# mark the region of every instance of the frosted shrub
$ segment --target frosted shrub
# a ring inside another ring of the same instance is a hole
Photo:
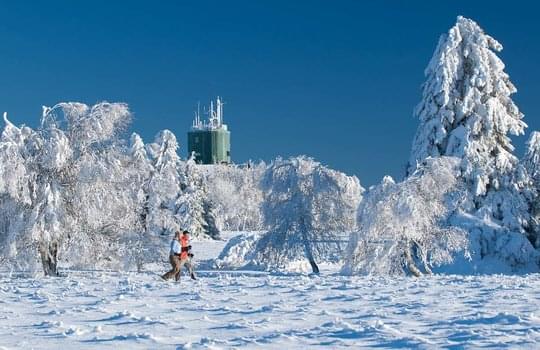
[[[358,212],[359,230],[353,233],[348,248],[348,256],[342,272],[349,274],[408,274],[419,275],[423,273],[430,273],[434,266],[451,263],[455,252],[467,250],[467,238],[464,231],[448,226],[445,221],[460,197],[459,190],[456,186],[456,176],[459,172],[459,159],[450,157],[430,158],[410,176],[401,183],[396,183],[389,177],[385,177],[381,184],[370,189],[361,204]]]

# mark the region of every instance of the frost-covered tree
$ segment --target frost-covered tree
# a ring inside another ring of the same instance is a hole
[[[459,159],[452,157],[428,158],[423,166],[401,183],[396,183],[389,177],[385,177],[380,185],[371,188],[361,203],[358,214],[359,230],[353,233],[347,249],[347,258],[342,272],[349,274],[412,274],[418,276],[424,273],[430,273],[433,267],[451,263],[455,253],[461,251],[466,254],[468,246],[465,232],[446,223],[447,218],[453,211],[461,196],[456,179],[459,172]]]
[[[528,201],[531,214],[531,223],[529,226],[529,239],[536,248],[540,248],[540,132],[534,131],[531,134],[527,144],[527,149],[523,159],[522,160],[522,165],[526,173],[527,184],[524,186],[526,190],[524,192]]]
[[[363,191],[357,178],[327,168],[310,158],[298,157],[287,160],[278,159],[271,164],[263,176],[262,187],[264,194],[263,215],[268,231],[255,242],[246,246],[248,250],[231,245],[221,254],[220,259],[226,265],[226,261],[242,261],[269,269],[289,269],[299,266],[303,271],[306,262],[313,272],[318,272],[318,262],[336,260],[341,257],[339,245],[344,233],[347,234],[356,228],[356,210]],[[234,253],[250,257],[250,261],[245,261],[242,257],[234,258]]]
[[[470,196],[462,205],[463,209],[514,231],[523,232],[528,220],[527,206],[514,186],[515,169],[518,161],[513,154],[513,148],[509,135],[522,135],[527,124],[522,121],[523,115],[510,97],[517,91],[504,70],[505,66],[496,53],[502,50],[502,45],[482,30],[474,21],[459,16],[456,25],[440,38],[439,43],[425,73],[427,79],[423,86],[422,99],[414,112],[420,122],[414,141],[408,168],[408,174],[412,174],[419,164],[428,157],[453,156],[461,159],[461,172],[459,177],[466,185]]]
[[[28,235],[23,234],[26,230],[26,225],[29,213],[28,209],[31,205],[29,173],[25,163],[27,155],[25,149],[25,144],[35,131],[27,127],[17,128],[7,118],[7,113],[4,114],[5,127],[0,138],[0,161],[2,165],[0,169],[0,213],[0,260],[5,265],[20,269],[32,267],[36,260],[37,250],[34,243]]]
[[[209,197],[205,179],[199,169],[199,167],[195,162],[193,156],[183,164],[182,171],[182,192],[176,202],[177,208],[176,215],[181,227],[189,231],[194,237],[219,239],[220,233],[217,225],[216,214],[214,209],[214,205]]]
[[[179,171],[180,159],[177,153],[178,143],[174,134],[168,130],[162,130],[156,137],[154,143],[148,145],[147,149],[152,161],[153,171],[150,176],[148,186],[148,213],[146,217],[147,230],[149,234],[161,236],[168,236],[179,228],[179,222],[175,216],[177,200],[181,193],[181,187]]]
[[[117,134],[128,123],[130,115],[126,105],[122,104],[113,104],[104,102],[91,107],[78,103],[62,103],[50,108],[44,108],[40,127],[35,131],[26,128],[18,129],[7,123],[3,139],[16,138],[23,141],[18,144],[19,152],[23,160],[24,172],[23,183],[18,192],[24,195],[19,198],[8,192],[11,198],[18,201],[20,211],[16,217],[24,219],[24,225],[17,233],[16,241],[27,241],[39,251],[45,275],[57,275],[59,252],[74,241],[87,243],[85,248],[79,251],[79,255],[88,251],[88,246],[96,248],[93,240],[105,231],[110,232],[120,218],[126,218],[126,215],[106,215],[109,211],[107,205],[98,205],[93,201],[85,200],[85,194],[95,194],[95,185],[106,176],[111,176],[110,158],[106,156],[114,147]],[[84,223],[91,222],[95,225],[97,221],[87,218],[91,214],[103,221],[110,219],[91,235],[84,235],[85,231]],[[101,208],[102,216],[88,208],[92,207]],[[102,197],[93,197],[96,201],[102,201]],[[111,186],[104,192],[111,191]],[[13,237],[13,232],[7,235]]]
[[[263,230],[262,205],[263,197],[263,193],[260,187],[261,178],[267,167],[265,163],[261,162],[256,164],[252,164],[243,167],[227,165],[215,165],[203,167],[203,170],[210,200],[215,206],[216,218],[219,220],[218,225],[221,230],[234,231],[256,231]]]
[[[523,159],[523,164],[528,172],[531,178],[534,182],[535,186],[540,186],[540,132],[536,131],[533,131],[530,136],[527,142],[527,149],[525,155]]]
[[[122,233],[132,225],[133,217],[128,194],[124,191],[127,181],[123,165],[124,151],[120,145],[120,135],[130,122],[130,113],[126,104],[102,102],[91,107],[80,103],[62,103],[50,108],[45,108],[39,133],[47,140],[47,134],[65,133],[65,147],[54,146],[61,143],[52,139],[52,147],[43,149],[42,158],[56,154],[49,149],[58,149],[55,159],[64,158],[63,163],[57,160],[46,167],[42,166],[42,173],[48,173],[48,182],[62,184],[59,193],[66,214],[62,221],[65,228],[59,233],[62,238],[60,248],[70,264],[94,264],[98,261],[109,257],[110,240]]]
[[[64,103],[53,107],[46,116],[48,124],[64,129],[73,149],[73,157],[69,166],[73,172],[69,181],[62,181],[71,185],[65,187],[66,191],[65,196],[73,223],[71,229],[66,231],[67,238],[62,254],[71,266],[93,266],[113,263],[118,257],[115,244],[121,235],[132,227],[136,217],[132,209],[129,191],[126,191],[130,184],[126,167],[126,151],[121,139],[121,135],[131,120],[127,104],[117,103],[112,104],[104,102],[90,107],[79,103]]]
[[[152,248],[155,247],[154,237],[150,234],[148,224],[148,219],[150,208],[150,180],[155,172],[152,163],[149,159],[145,145],[141,137],[137,134],[133,133],[130,138],[129,147],[127,151],[127,162],[125,167],[128,173],[126,177],[129,179],[129,185],[124,189],[129,196],[129,203],[134,216],[133,226],[124,233],[121,246],[124,258],[124,262],[127,266],[136,265],[138,272],[142,270],[144,263],[152,261],[155,256]]]
[[[216,211],[204,179],[196,165],[180,161],[177,152],[178,144],[174,135],[166,130],[159,133],[154,143],[145,146],[141,138],[135,133],[128,142],[121,137],[131,117],[127,105],[103,102],[92,106],[76,103],[60,103],[51,108],[44,107],[40,125],[36,130],[26,127],[16,127],[4,117],[6,124],[0,139],[0,208],[0,261],[18,269],[26,269],[40,262],[46,275],[57,275],[59,263],[74,267],[132,267],[135,263],[139,270],[144,263],[158,260],[166,250],[163,238],[167,239],[172,231],[185,228],[193,231],[195,236],[218,238]]]
[[[32,157],[27,164],[32,175],[32,208],[29,220],[29,227],[33,240],[39,242],[39,251],[45,275],[57,275],[58,251],[66,233],[71,231],[74,217],[69,214],[73,191],[72,185],[74,185],[71,164],[73,151],[64,131],[54,128],[48,129],[41,129],[42,133],[34,138],[31,149]]]
[[[130,143],[128,152],[129,156],[129,163],[130,175],[133,191],[133,199],[138,212],[138,220],[137,224],[139,228],[138,231],[147,232],[148,224],[147,220],[149,208],[148,206],[149,194],[149,181],[154,171],[152,164],[149,158],[142,138],[138,134],[133,133],[130,138]]]

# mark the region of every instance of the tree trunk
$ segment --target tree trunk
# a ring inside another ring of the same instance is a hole
[[[318,274],[319,274],[319,270],[318,266],[315,261],[312,250],[312,248],[308,239],[307,230],[302,217],[301,222],[301,231],[303,242],[305,254],[311,266],[313,273]]]
[[[45,276],[52,276],[56,277],[59,276],[58,271],[57,261],[58,247],[58,242],[53,242],[51,243],[47,243],[41,244],[39,250]]]
[[[409,272],[416,277],[421,277],[422,273],[418,268],[415,263],[411,253],[412,247],[409,241],[406,245],[405,252],[404,250],[405,265]]]

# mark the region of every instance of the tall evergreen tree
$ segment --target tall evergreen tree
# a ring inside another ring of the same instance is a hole
[[[153,162],[153,171],[149,179],[148,186],[148,202],[147,231],[154,235],[169,235],[179,228],[178,221],[175,216],[176,206],[176,201],[181,192],[179,173],[178,169],[180,164],[180,159],[177,153],[178,143],[174,134],[168,130],[162,130],[156,137],[154,143],[149,144],[147,148]]]
[[[460,16],[455,26],[440,38],[439,43],[425,73],[427,79],[423,86],[423,96],[414,113],[421,120],[414,140],[407,173],[412,174],[418,165],[428,157],[453,156],[461,158],[461,176],[469,191],[470,197],[463,204],[462,209],[484,218],[491,218],[510,230],[523,231],[527,221],[526,205],[513,186],[513,179],[518,160],[513,154],[513,148],[509,135],[522,135],[527,125],[522,121],[523,115],[510,97],[517,91],[504,70],[505,66],[496,53],[502,50],[502,45],[486,33],[473,21]]]
[[[183,191],[177,200],[177,210],[176,214],[182,228],[190,231],[193,236],[198,237],[209,237],[214,239],[218,239],[220,234],[217,223],[214,205],[209,197],[206,182],[192,156],[183,164],[183,168],[181,173]]]
[[[153,166],[148,156],[145,145],[141,137],[137,133],[133,133],[130,138],[129,147],[127,151],[127,162],[126,167],[129,184],[124,189],[129,195],[129,203],[135,219],[131,228],[124,233],[122,241],[122,245],[128,248],[123,252],[124,257],[123,261],[126,267],[136,265],[139,272],[143,269],[144,263],[152,261],[152,258],[160,255],[153,255],[154,251],[157,247],[159,242],[154,242],[155,237],[150,234],[148,221],[150,209],[150,181],[154,171]]]
[[[147,232],[148,223],[147,223],[149,207],[149,182],[154,170],[147,153],[143,140],[137,133],[133,133],[130,138],[129,155],[129,164],[131,184],[131,188],[133,188],[133,199],[139,217],[138,220],[139,231],[143,232]]]

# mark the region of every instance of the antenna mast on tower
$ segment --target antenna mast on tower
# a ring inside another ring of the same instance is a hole
[[[221,127],[223,122],[223,104],[221,101],[220,97],[218,95],[217,100],[217,119],[218,127]]]

